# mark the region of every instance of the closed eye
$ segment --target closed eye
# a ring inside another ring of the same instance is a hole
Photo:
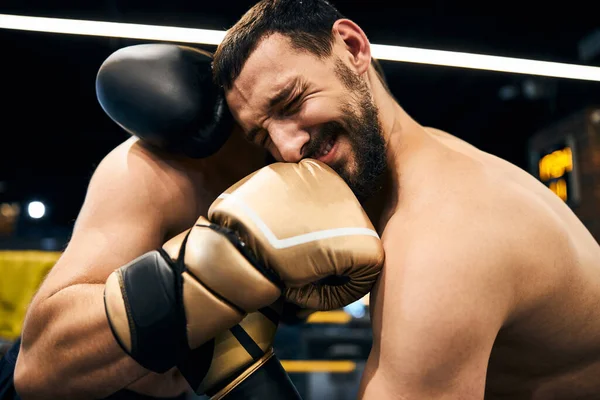
[[[269,138],[269,136],[266,130],[257,126],[256,128],[251,129],[245,137],[246,140],[253,144],[261,147],[265,146]]]
[[[301,94],[298,94],[298,95],[284,105],[281,109],[279,113],[280,115],[284,116],[288,116],[292,115],[298,111],[300,103],[301,98]]]

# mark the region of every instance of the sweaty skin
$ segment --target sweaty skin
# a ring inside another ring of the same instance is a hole
[[[292,47],[288,38],[276,32],[259,41],[226,96],[232,112],[245,131],[257,133],[253,139],[267,148],[277,160],[295,162],[303,158],[325,123],[336,121],[343,125],[344,109],[339,104],[358,94],[345,87],[335,71],[339,59],[368,85],[371,99],[378,109],[381,132],[385,141],[386,170],[380,188],[365,204],[383,239],[387,262],[370,299],[374,343],[361,384],[360,399],[587,399],[600,393],[600,247],[582,223],[556,195],[526,172],[447,133],[423,126],[409,116],[379,81],[371,65],[370,43],[360,28],[344,18],[333,25],[334,42],[331,57],[321,58]],[[331,151],[319,159],[352,176],[358,157],[348,138],[354,127],[345,125],[346,133],[338,132]],[[280,113],[268,101],[293,80],[303,81],[302,94],[291,111]]]
[[[15,371],[15,387],[23,399],[45,399],[52,398],[75,399],[103,398],[125,387],[138,393],[158,397],[174,397],[191,389],[176,368],[161,375],[147,371],[126,355],[116,342],[109,328],[103,302],[104,282],[114,270],[147,252],[160,247],[169,239],[192,226],[200,215],[206,215],[208,208],[218,195],[234,183],[264,165],[265,151],[247,144],[238,127],[223,148],[211,158],[196,160],[163,154],[145,147],[134,137],[119,145],[104,158],[93,174],[69,244],[39,289],[28,310],[22,333],[22,344]]]

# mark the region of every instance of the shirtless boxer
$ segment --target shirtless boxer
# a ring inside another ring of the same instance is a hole
[[[407,114],[379,79],[371,65],[370,43],[362,29],[323,0],[263,0],[250,9],[229,31],[216,51],[213,70],[217,82],[224,87],[230,109],[250,140],[266,148],[276,159],[293,163],[310,156],[331,165],[366,200],[382,199],[378,224],[386,253],[386,263],[370,301],[374,342],[361,383],[360,398],[372,400],[395,399],[600,399],[600,247],[585,227],[556,195],[525,171],[437,129],[422,126]]]
[[[38,396],[48,398],[100,398],[126,387],[134,393],[120,392],[114,398],[137,398],[133,393],[163,398],[184,398],[190,388],[176,368],[164,374],[150,373],[126,357],[114,340],[106,321],[102,296],[105,280],[112,271],[144,253],[160,246],[173,236],[193,225],[199,215],[205,215],[213,199],[231,184],[264,165],[264,154],[247,146],[235,131],[219,152],[207,158],[195,159],[158,150],[133,137],[118,146],[103,159],[94,172],[68,245],[35,296],[28,310],[22,333],[22,348],[15,373],[15,385],[23,398],[36,397],[36,387],[42,382],[51,383]],[[145,79],[138,67],[134,68],[140,80]],[[165,108],[156,118],[168,118]],[[146,93],[153,102],[156,96]],[[234,157],[238,162],[228,162]]]
[[[261,237],[243,229],[253,230],[239,218],[234,202],[216,199],[229,187],[265,165],[265,151],[249,146],[234,124],[227,127],[223,108],[214,102],[208,55],[179,46],[150,45],[127,48],[119,52],[99,71],[99,97],[108,114],[125,129],[144,139],[130,138],[107,155],[95,171],[67,248],[36,294],[28,310],[23,330],[21,348],[14,373],[14,386],[23,399],[67,398],[72,399],[107,398],[115,399],[184,398],[191,387],[179,371],[184,366],[201,378],[196,392],[231,389],[231,384],[223,388],[222,376],[233,363],[239,374],[245,367],[233,343],[239,336],[227,330],[249,313],[239,325],[256,341],[258,348],[249,347],[261,361],[274,332],[270,327],[254,333],[254,321],[264,325],[277,318],[266,313],[254,319],[256,307],[267,308],[282,292],[264,289],[270,279],[287,288],[283,294],[291,300],[324,309],[359,299],[369,291],[364,282],[374,282],[376,275],[349,278],[333,287],[324,281],[316,292],[300,283],[318,271],[304,271],[304,276],[293,275],[312,265],[303,259],[303,254],[312,259],[324,250],[340,271],[337,275],[346,275],[353,269],[348,263],[355,248],[337,254],[338,249],[314,246],[317,252],[309,253],[310,239],[300,252],[287,245],[302,264],[288,273],[281,268],[285,250],[260,253]],[[261,204],[265,204],[264,192],[273,196],[281,182],[290,184],[285,193],[294,194],[303,184],[294,184],[287,163],[280,168],[266,171],[276,177],[279,171],[289,171],[274,180],[256,184],[252,179],[239,183],[237,191],[227,191],[232,199],[241,199],[252,208],[252,199],[242,193],[247,186],[258,189]],[[226,398],[298,398],[289,386],[274,396],[270,388],[237,386]],[[209,237],[211,245],[230,246],[226,228],[246,239],[246,251],[216,252],[218,269],[209,268],[212,247],[198,237]],[[313,163],[293,167],[305,177],[338,177]],[[344,225],[352,214],[365,221],[359,208],[349,209],[350,198],[341,195]],[[185,266],[182,286],[168,285],[168,276],[180,274],[175,264]],[[309,227],[306,206],[296,205],[293,215],[304,215],[302,227]],[[187,346],[197,354],[204,349],[208,342],[208,356],[186,358]],[[256,271],[245,260],[248,250],[259,258]],[[383,251],[362,253],[380,260],[369,265],[370,270],[383,259]],[[207,216],[215,225],[200,228],[198,216]],[[115,86],[123,86],[121,95],[107,99],[106,91],[115,91]],[[146,309],[164,310],[169,305],[176,312],[147,314]],[[279,275],[280,283],[260,268],[260,263]],[[256,277],[256,286],[239,280],[247,275]],[[143,255],[152,255],[158,264],[144,263]],[[306,202],[313,196],[312,189],[302,191]],[[151,284],[164,280],[162,293]],[[236,276],[226,275],[234,266],[240,271]],[[318,220],[322,226],[335,212]],[[285,230],[293,234],[294,224],[289,222]],[[328,269],[327,261],[318,263],[318,267]],[[182,295],[181,302],[165,303]],[[108,284],[122,278],[120,286]],[[213,137],[218,132],[229,140]],[[229,288],[226,282],[236,280],[236,284]],[[337,292],[337,288],[349,289],[346,293]],[[240,264],[225,262],[230,257]],[[166,331],[162,321],[170,321]],[[251,299],[255,308],[244,303]],[[293,200],[285,204],[294,208]],[[226,356],[219,356],[224,347]],[[337,241],[349,238],[341,235]]]

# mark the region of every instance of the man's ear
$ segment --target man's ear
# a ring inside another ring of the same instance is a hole
[[[355,23],[348,19],[339,19],[334,24],[332,30],[334,37],[342,42],[349,53],[348,61],[353,65],[359,75],[361,75],[367,71],[371,61],[371,52],[369,40],[361,28]]]

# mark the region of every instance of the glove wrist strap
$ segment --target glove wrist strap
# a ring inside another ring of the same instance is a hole
[[[171,263],[168,257],[164,252],[157,250],[145,254],[134,261],[127,267],[120,270],[119,279],[128,316],[131,339],[131,350],[130,355],[142,366],[152,371],[160,373],[165,372],[175,366],[186,346],[185,317],[181,303],[181,275]]]

